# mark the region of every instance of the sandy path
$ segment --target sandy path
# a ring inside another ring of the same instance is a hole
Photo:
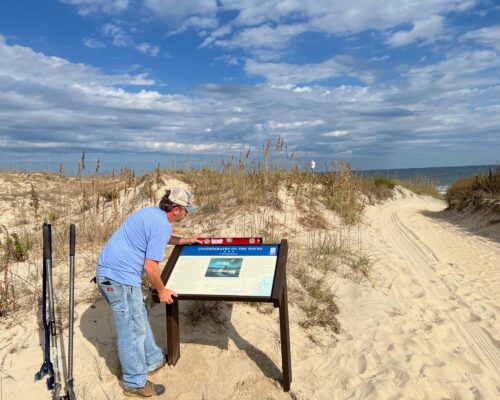
[[[497,319],[500,301],[500,244],[471,235],[440,219],[435,219],[432,214],[442,210],[445,206],[439,200],[415,198],[400,200],[369,210],[368,219],[371,226],[365,233],[373,251],[377,253],[379,261],[374,283],[384,288],[388,297],[373,308],[386,310],[383,322],[373,334],[374,343],[378,341],[377,337],[398,333],[399,337],[384,341],[390,354],[397,342],[403,344],[404,359],[399,365],[409,386],[400,393],[410,398],[431,398],[459,396],[463,398],[497,398],[500,394],[500,344],[498,340],[499,325]],[[385,364],[387,355],[380,354],[380,364]],[[385,398],[379,391],[377,398]],[[418,382],[419,388],[411,385]]]
[[[424,289],[430,306],[437,306],[443,317],[451,322],[457,333],[457,337],[481,365],[496,373],[500,373],[500,350],[488,330],[479,323],[483,319],[473,311],[473,301],[482,302],[486,304],[479,307],[482,314],[488,309],[488,304],[495,306],[488,292],[492,291],[493,296],[499,293],[498,273],[492,263],[483,263],[479,261],[482,257],[492,259],[499,253],[492,244],[462,235],[456,230],[442,224],[434,224],[427,218],[423,218],[415,224],[416,216],[420,208],[389,208],[383,212],[382,221],[388,241],[397,244],[398,253],[405,261],[404,266],[411,267],[411,272],[406,268],[404,272],[409,273],[416,279],[416,285]],[[480,287],[484,289],[489,286],[490,290],[484,291],[482,299],[471,299],[472,292],[464,288],[469,282],[465,281],[464,269],[469,270],[470,289],[481,280]],[[441,269],[441,273],[449,276],[439,276],[438,267],[449,266],[448,272]],[[458,285],[453,283],[461,280],[461,294],[457,293]],[[464,320],[463,316],[468,314],[468,320]],[[470,274],[470,269],[479,274]],[[427,236],[429,245],[423,240]],[[482,280],[479,273],[486,275]],[[449,262],[453,259],[457,264]]]

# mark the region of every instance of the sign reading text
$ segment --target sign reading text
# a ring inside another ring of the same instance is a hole
[[[209,295],[271,297],[276,268],[279,245],[222,245],[220,246],[184,246],[166,285],[170,289],[181,295]]]

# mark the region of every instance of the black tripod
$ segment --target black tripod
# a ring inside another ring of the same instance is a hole
[[[44,360],[40,369],[35,375],[35,381],[41,380],[45,375],[49,375],[46,382],[48,390],[53,390],[54,386],[54,371],[50,356],[50,328],[47,319],[47,303],[46,305],[47,297],[48,267],[51,254],[51,225],[44,222],[43,227],[43,271],[42,294],[42,325],[44,329]],[[49,249],[50,257],[46,252],[47,246]]]
[[[70,253],[69,286],[69,324],[68,347],[68,373],[66,383],[66,395],[61,395],[62,384],[59,363],[59,356],[57,344],[57,331],[55,315],[54,290],[52,276],[52,246],[51,225],[44,223],[43,228],[43,256],[44,260],[43,269],[42,300],[42,324],[44,328],[44,337],[45,341],[44,350],[44,360],[40,371],[35,374],[35,381],[42,379],[44,375],[48,374],[47,385],[48,390],[52,390],[52,400],[76,400],[73,384],[73,344],[74,322],[74,263],[76,236],[76,228],[74,224],[70,224]],[[49,319],[47,323],[47,297],[48,299],[48,313]],[[54,364],[50,361],[52,356]]]

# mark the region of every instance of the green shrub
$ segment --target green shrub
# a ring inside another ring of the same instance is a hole
[[[397,182],[394,180],[389,178],[377,176],[375,177],[373,177],[373,183],[374,183],[376,187],[384,186],[390,189],[392,189],[396,186]]]
[[[98,194],[105,199],[106,202],[110,202],[116,199],[118,199],[119,195],[119,193],[117,189],[113,187],[114,188],[109,188],[101,189]]]
[[[393,188],[386,185],[380,183],[377,185],[374,178],[369,177],[361,178],[360,185],[361,190],[364,195],[368,198],[371,203],[376,202],[381,202],[393,198]]]
[[[3,258],[7,261],[14,261],[18,262],[27,261],[29,252],[32,247],[31,237],[25,235],[21,237],[15,233],[10,234],[6,232],[3,242],[0,242],[1,247],[3,251]]]

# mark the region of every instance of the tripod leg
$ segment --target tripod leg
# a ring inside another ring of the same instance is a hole
[[[53,387],[53,399],[58,400],[60,399],[60,393],[61,385],[59,368],[59,364],[57,342],[57,332],[55,316],[54,290],[52,276],[52,251],[50,231],[49,226],[44,226],[44,239],[47,238],[44,242],[44,246],[45,262],[47,270],[47,285],[49,305],[49,324],[51,340],[51,351],[54,362]]]
[[[76,228],[74,224],[70,224],[70,258],[69,281],[69,324],[68,347],[68,375],[66,383],[66,398],[69,400],[75,399],[73,384],[73,347],[74,325],[74,289],[75,267],[74,263],[76,238]]]

